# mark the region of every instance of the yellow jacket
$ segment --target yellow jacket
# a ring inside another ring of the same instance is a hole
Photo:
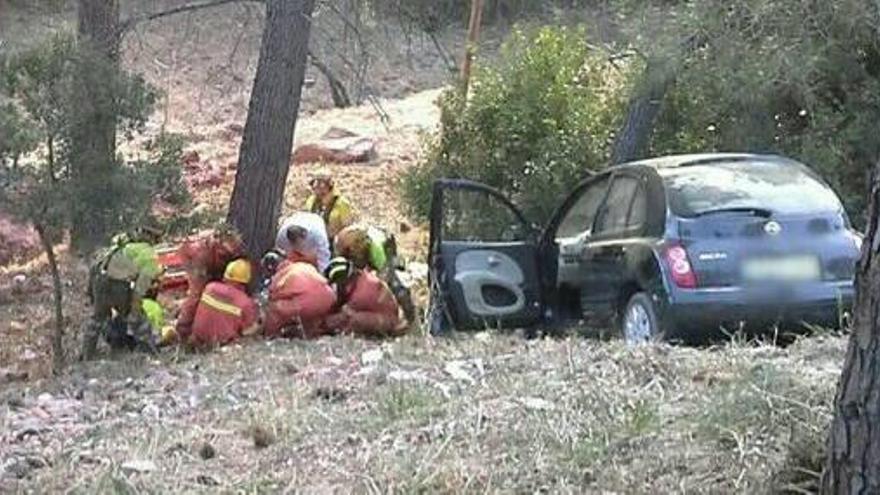
[[[313,194],[306,200],[305,207],[307,211],[318,214],[324,219],[327,230],[328,238],[332,241],[336,235],[344,228],[356,222],[358,214],[347,198],[334,193],[334,196],[327,207]]]

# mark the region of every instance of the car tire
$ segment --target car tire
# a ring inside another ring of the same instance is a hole
[[[654,302],[645,292],[640,292],[633,295],[629,300],[620,318],[620,324],[621,334],[627,345],[637,345],[662,340],[664,333],[661,328]]]

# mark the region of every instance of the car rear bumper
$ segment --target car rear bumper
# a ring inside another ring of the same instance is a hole
[[[786,287],[737,288],[682,290],[674,291],[667,300],[660,304],[660,318],[668,334],[673,337],[701,336],[719,332],[722,328],[730,332],[742,329],[754,332],[765,332],[777,325],[794,326],[812,325],[838,328],[843,315],[851,310],[854,297],[854,288],[852,282],[824,282]]]

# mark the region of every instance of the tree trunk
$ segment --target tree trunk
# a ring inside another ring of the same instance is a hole
[[[616,164],[628,162],[644,157],[648,150],[653,133],[655,121],[660,112],[662,102],[674,79],[674,73],[667,68],[667,64],[656,61],[649,61],[646,66],[642,84],[629,104],[624,123],[615,140],[612,155],[612,163]]]
[[[461,73],[463,91],[463,95],[466,99],[468,93],[473,59],[479,40],[483,6],[482,0],[472,0],[464,59],[462,64]]]
[[[327,80],[330,87],[332,99],[336,108],[346,108],[351,107],[352,103],[344,84],[334,75],[331,69],[312,53],[309,53],[309,57],[312,64],[316,69],[324,75]]]
[[[240,151],[238,167],[229,212],[229,220],[243,237],[251,259],[257,259],[272,246],[290,165],[291,151],[305,73],[314,0],[267,0],[265,24],[259,60]]]
[[[47,256],[53,281],[55,324],[55,330],[52,337],[53,361],[53,374],[59,374],[62,370],[65,363],[65,359],[63,342],[64,332],[63,301],[62,283],[57,262],[52,244],[43,226],[37,224],[36,229],[44,250]]]
[[[116,162],[116,139],[117,119],[112,84],[101,84],[100,78],[114,77],[119,65],[120,43],[119,5],[118,0],[78,0],[78,36],[81,52],[78,90],[82,95],[78,99],[82,109],[72,137],[70,153],[73,164],[74,180],[77,184],[76,189],[85,197],[100,197],[108,176],[112,175]],[[104,203],[92,201],[83,201],[83,211],[76,213],[82,217],[87,217],[90,221],[73,223],[72,238],[73,246],[80,252],[90,252],[107,237],[108,216]]]
[[[854,325],[835,400],[834,414],[829,435],[826,463],[822,478],[822,494],[867,494],[880,493],[880,255],[880,233],[877,226],[880,218],[880,164],[875,168],[869,200],[869,229],[863,244],[862,255],[856,277],[856,299],[854,313]]]

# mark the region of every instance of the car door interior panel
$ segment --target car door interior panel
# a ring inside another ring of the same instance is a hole
[[[527,302],[522,286],[525,279],[522,269],[515,260],[503,252],[489,249],[466,251],[459,253],[455,260],[455,282],[460,285],[468,311],[479,317],[503,317],[513,315],[523,311]]]

